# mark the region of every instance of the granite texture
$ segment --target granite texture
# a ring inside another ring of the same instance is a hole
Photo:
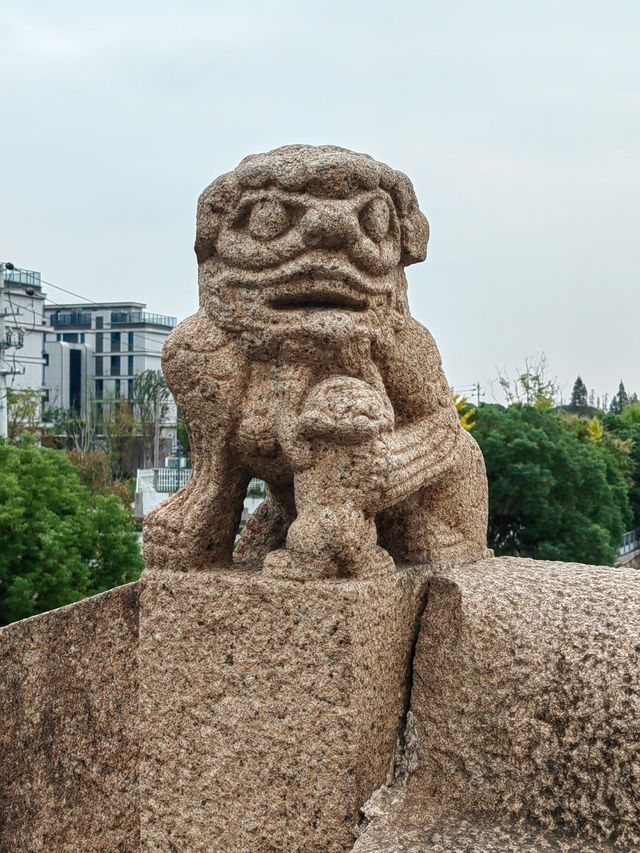
[[[136,852],[139,848],[137,701],[138,584],[123,586],[84,601],[6,626],[0,632],[0,850],[15,853],[42,851],[46,853]]]
[[[461,428],[434,339],[409,313],[405,267],[425,259],[429,230],[408,177],[367,156],[332,146],[293,145],[250,157],[204,190],[198,203],[196,249],[199,267],[200,310],[173,330],[163,350],[163,370],[189,431],[193,473],[187,486],[148,515],[145,524],[145,560],[150,569],[188,571],[229,566],[247,485],[253,475],[267,481],[268,495],[263,510],[250,520],[241,537],[237,557],[259,563],[269,575],[295,579],[394,576],[394,560],[450,566],[486,556],[487,488],[483,458],[473,438]]]
[[[354,849],[360,853],[384,851],[475,851],[640,849],[640,574],[631,570],[503,558],[452,569],[431,579],[414,662],[411,709],[415,722],[417,768],[404,791],[402,784],[388,792],[381,815],[373,820]]]
[[[142,850],[211,851],[266,853],[272,851],[332,853],[351,849],[361,806],[390,773],[406,704],[409,662],[417,630],[427,572],[413,569],[382,580],[329,580],[298,582],[247,572],[146,572],[143,578],[140,631],[141,846]]]
[[[352,850],[357,853],[593,851],[640,849],[640,575],[629,570],[500,558],[449,569],[402,569],[386,579],[323,579],[301,583],[251,571],[146,572],[142,581],[0,630],[0,851],[26,851],[132,851],[289,853]],[[399,732],[401,753],[391,774]]]
[[[447,808],[416,787],[410,789],[408,795],[389,806],[390,812],[377,819],[354,846],[353,853],[546,853],[611,853],[618,848],[608,842],[598,843],[564,832],[548,830],[531,821],[515,824],[504,820],[501,816],[478,814],[469,809],[462,812],[451,807]]]

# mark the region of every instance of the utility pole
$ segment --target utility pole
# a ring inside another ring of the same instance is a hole
[[[24,345],[25,330],[19,327],[12,329],[6,329],[6,320],[8,316],[17,317],[20,312],[16,313],[7,310],[4,303],[5,281],[5,270],[11,271],[15,269],[14,265],[9,262],[0,262],[0,439],[8,437],[8,395],[7,376],[16,374],[15,365],[11,369],[3,354],[11,347],[18,349]]]
[[[4,275],[5,269],[11,270],[15,267],[10,263],[0,262],[0,439],[8,437],[8,400],[7,377],[12,372],[9,367],[4,358],[4,352],[9,346],[6,333],[5,324],[6,319],[4,301]]]
[[[452,392],[454,391],[464,399],[470,402],[472,395],[475,395],[477,405],[479,406],[481,402],[481,397],[482,389],[479,381],[476,383],[464,386],[460,386],[455,388],[452,387]]]
[[[154,468],[160,468],[160,395],[161,379],[162,375],[160,371],[156,371],[156,375],[154,405],[154,441],[153,464]]]

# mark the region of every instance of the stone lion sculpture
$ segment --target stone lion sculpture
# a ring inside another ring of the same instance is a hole
[[[205,189],[198,202],[196,251],[199,267],[200,310],[178,326],[165,343],[162,367],[189,432],[194,472],[187,486],[148,515],[144,533],[145,558],[149,567],[185,570],[230,566],[233,560],[260,562],[264,571],[291,578],[364,577],[393,569],[394,561],[447,565],[485,557],[487,501],[485,467],[477,443],[460,427],[434,339],[409,313],[404,266],[425,260],[429,229],[407,177],[370,157],[337,147],[299,145],[248,157]],[[267,498],[248,522],[233,552],[247,485],[253,476],[267,482]]]

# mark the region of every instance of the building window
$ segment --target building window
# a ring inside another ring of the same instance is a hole
[[[98,377],[103,375],[103,356],[96,356],[95,361],[95,373]]]
[[[96,379],[95,384],[95,391],[96,399],[101,400],[103,399],[104,391],[104,384],[102,379]]]
[[[62,340],[62,335],[59,333],[57,333],[56,336],[56,341],[58,341],[58,342]]]
[[[102,329],[103,327],[103,317],[96,317],[95,324],[95,328],[98,329]]]
[[[121,332],[111,332],[111,352],[119,352],[121,348]]]
[[[119,400],[121,396],[121,384],[120,380],[115,380],[115,400]]]
[[[127,382],[127,397],[130,402],[133,398],[133,380],[129,379]]]
[[[95,350],[98,354],[103,352],[103,333],[97,333],[95,336]]]
[[[110,364],[111,370],[110,369],[111,376],[120,376],[120,356],[111,356]]]
[[[73,349],[69,351],[69,401],[70,409],[79,414],[81,407],[82,369],[82,355],[81,350]]]
[[[128,335],[128,347],[129,351],[133,351],[135,347],[134,346],[134,332],[129,332]]]
[[[128,373],[129,377],[134,375],[134,357],[129,355],[128,360]]]
[[[85,343],[85,333],[83,332],[81,333],[80,334],[80,343]]]
[[[70,343],[78,343],[78,333],[64,333],[62,336],[62,341]]]

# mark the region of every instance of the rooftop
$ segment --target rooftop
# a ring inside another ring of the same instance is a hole
[[[41,289],[41,272],[19,268],[15,268],[11,270],[7,269],[4,273],[4,279],[6,284],[13,284],[36,289]]]
[[[92,328],[92,318],[94,314],[106,312],[111,315],[106,319],[111,328],[119,326],[154,326],[169,329],[174,328],[177,323],[176,317],[148,312],[142,309],[146,308],[145,303],[129,302],[113,302],[109,303],[70,303],[45,306],[45,311],[52,327],[57,328]]]
[[[60,310],[67,311],[81,311],[90,312],[116,310],[133,311],[138,311],[143,310],[147,307],[145,303],[126,301],[128,302],[107,302],[99,303],[95,302],[71,303],[56,303],[53,305],[46,306],[45,310],[50,313]]]

